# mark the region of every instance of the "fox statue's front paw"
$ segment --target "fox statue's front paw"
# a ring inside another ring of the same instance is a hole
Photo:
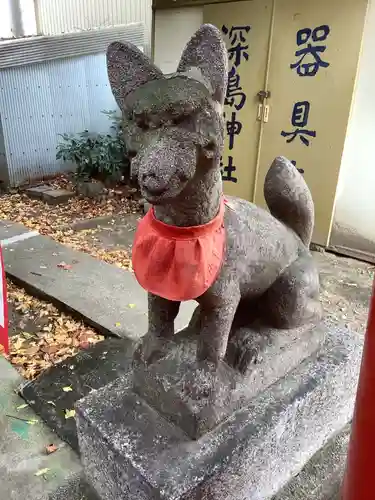
[[[136,366],[140,364],[149,365],[154,363],[165,356],[168,352],[171,341],[163,337],[161,337],[149,332],[142,338],[134,353],[133,360],[133,364]]]

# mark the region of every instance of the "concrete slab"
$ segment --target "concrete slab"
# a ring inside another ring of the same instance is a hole
[[[118,216],[112,215],[104,216],[80,220],[68,226],[67,227],[76,231],[82,231],[95,229],[108,226],[108,225],[113,226]]]
[[[4,358],[0,356],[0,494],[0,498],[5,500],[45,500],[62,485],[81,472],[81,464],[76,454],[42,423],[31,409],[16,409],[25,402],[15,392],[21,380],[20,376]],[[51,455],[46,454],[45,447],[53,442],[59,449]],[[23,420],[38,419],[38,423],[30,425]],[[39,476],[34,475],[44,469],[49,469],[43,475]]]
[[[4,261],[7,274],[17,283],[24,287],[33,294],[51,301],[86,319],[88,323],[102,333],[135,339],[139,338],[147,331],[147,295],[137,282],[133,274],[94,258],[87,254],[75,251],[45,236],[36,236],[23,241],[17,241],[10,247],[4,248]],[[195,306],[194,302],[184,303],[176,323],[178,329],[185,327],[189,321]],[[64,267],[63,263],[67,264],[69,268]]]
[[[129,251],[131,251],[131,249],[137,224],[141,217],[141,215],[137,213],[135,214],[128,214],[117,216],[94,218],[78,222],[71,227],[76,231],[79,231],[89,229],[95,229],[95,240],[100,247],[108,250],[112,250],[120,248],[124,248]],[[87,235],[88,241],[91,235]]]
[[[42,198],[43,193],[47,191],[51,191],[52,187],[47,184],[43,184],[40,186],[35,186],[25,189],[25,192],[29,198],[40,199]]]
[[[25,192],[30,198],[37,199],[41,199],[44,192],[49,191],[53,188],[52,187],[48,185],[39,185],[41,186],[36,186],[26,189]]]
[[[299,474],[290,481],[272,500],[338,500],[345,470],[347,454],[350,436],[350,425],[346,425],[341,431],[331,438],[325,446],[315,454]]]
[[[41,196],[43,201],[50,205],[56,205],[66,203],[72,198],[76,195],[75,194],[74,192],[63,189],[51,189],[43,191]]]

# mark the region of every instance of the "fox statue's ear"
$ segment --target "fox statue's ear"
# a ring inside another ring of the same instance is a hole
[[[208,24],[204,24],[200,28],[192,37],[183,51],[179,65],[177,69],[177,73],[190,73],[194,79],[194,72],[197,68],[202,76],[204,82],[211,92],[213,99],[223,105],[226,92],[228,67],[228,57],[226,48],[220,32],[215,26]]]
[[[127,95],[141,85],[152,80],[163,78],[163,74],[137,47],[130,43],[112,42],[107,49],[107,66],[108,76],[112,91],[118,105],[122,111],[125,109],[124,101]]]

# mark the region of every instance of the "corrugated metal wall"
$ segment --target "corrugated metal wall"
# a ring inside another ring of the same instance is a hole
[[[101,111],[118,109],[109,85],[106,67],[106,57],[102,50],[97,54],[77,56],[1,69],[0,76],[0,180],[15,186],[31,180],[51,175],[63,170],[67,167],[56,159],[56,149],[59,139],[58,135],[65,133],[80,133],[86,129],[92,132],[108,133],[111,123]],[[112,30],[116,39],[128,39],[144,50],[144,33],[142,25],[137,29],[132,25]],[[82,33],[75,36],[82,39],[83,52],[88,34]],[[101,42],[105,30],[95,30],[95,35]],[[5,150],[7,169],[1,162],[3,150]]]
[[[128,24],[134,22],[142,22],[146,25],[147,38],[145,50],[148,52],[150,48],[152,17],[152,0],[36,0],[38,27],[39,31],[43,34],[56,34],[79,30],[85,30],[98,27],[111,26],[122,24]]]
[[[110,89],[106,72],[106,62],[104,54],[58,60],[0,71],[0,107],[10,184],[14,186],[30,179],[51,175],[63,169],[63,165],[56,162],[56,147],[58,140],[58,134],[69,133],[78,133],[84,130],[107,132],[110,126],[109,119],[100,111],[117,109]]]
[[[54,174],[65,169],[64,165],[56,161],[56,148],[58,141],[58,134],[69,133],[78,133],[86,129],[92,132],[107,133],[111,124],[108,119],[101,111],[117,108],[109,86],[104,53],[88,55],[84,39],[88,36],[103,39],[104,31],[92,29],[117,26],[121,33],[116,35],[117,39],[129,39],[129,33],[132,41],[146,52],[150,52],[152,12],[150,0],[36,0],[39,33],[51,35],[77,31],[86,32],[78,35],[82,40],[81,52],[77,49],[77,57],[68,57],[31,64],[27,64],[26,49],[18,48],[13,60],[13,67],[7,67],[0,70],[0,181],[9,182],[13,186],[19,185],[26,181]],[[27,51],[41,49],[46,41],[34,39],[37,46]],[[120,26],[136,22],[143,23],[141,29],[134,25],[130,27]],[[64,37],[67,44],[72,45],[71,41]],[[48,43],[55,43],[53,37]],[[56,48],[60,42],[56,41]]]

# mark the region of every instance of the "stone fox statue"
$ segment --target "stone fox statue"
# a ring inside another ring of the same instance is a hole
[[[245,299],[250,311],[252,302],[260,304],[259,314],[273,327],[290,328],[317,321],[321,316],[318,273],[308,249],[314,224],[314,208],[312,198],[304,179],[295,167],[283,157],[276,158],[265,179],[264,194],[270,213],[242,199],[223,196],[220,160],[223,151],[224,131],[223,108],[227,82],[227,53],[219,29],[206,23],[197,31],[185,47],[175,74],[165,75],[136,47],[128,43],[111,43],[107,53],[108,75],[114,96],[124,116],[126,141],[132,156],[132,172],[137,175],[142,194],[153,207],[139,224],[133,247],[133,266],[138,281],[149,293],[149,330],[137,352],[137,358],[150,363],[156,353],[165,350],[174,332],[174,323],[182,300],[195,299],[199,304],[190,325],[198,334],[197,359],[217,363],[225,357],[229,336],[237,308]]]

